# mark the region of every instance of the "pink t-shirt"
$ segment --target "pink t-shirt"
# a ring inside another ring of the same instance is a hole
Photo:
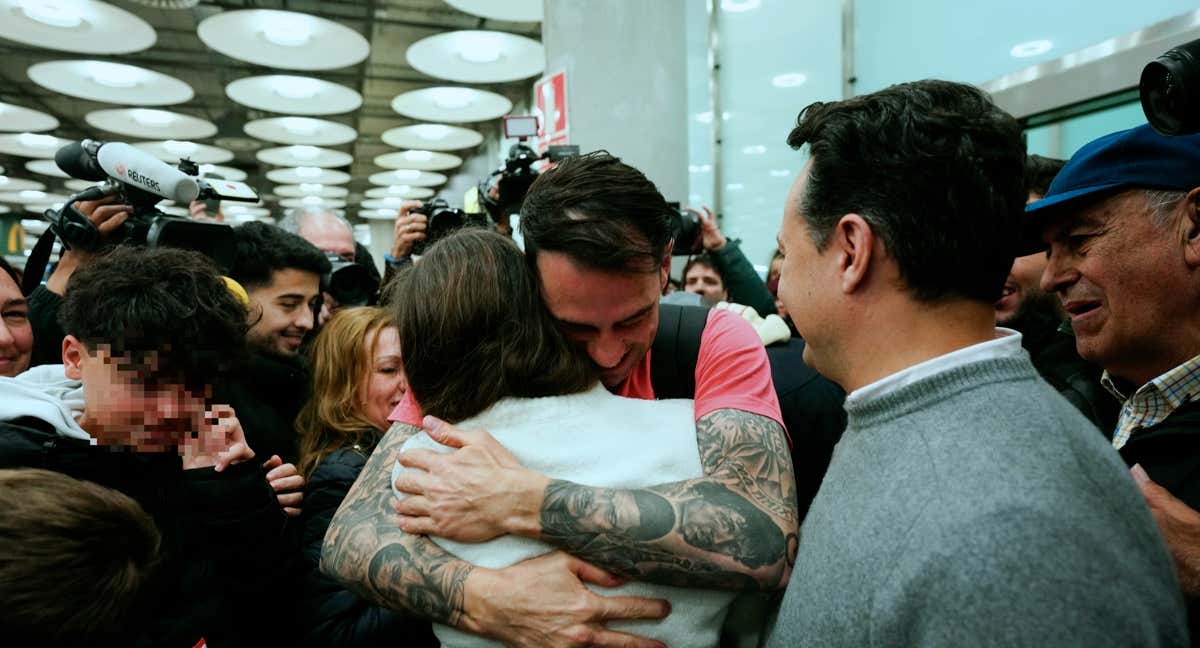
[[[695,375],[695,420],[719,409],[735,409],[767,417],[784,426],[772,380],[769,362],[761,340],[749,323],[734,313],[721,309],[711,309],[702,335]],[[620,396],[650,400],[655,398],[651,381],[650,350],[615,393]],[[410,389],[388,419],[420,427],[423,415]]]

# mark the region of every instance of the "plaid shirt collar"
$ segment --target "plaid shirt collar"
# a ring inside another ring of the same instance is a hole
[[[1112,442],[1114,448],[1121,449],[1136,430],[1154,426],[1163,421],[1181,406],[1200,397],[1200,354],[1141,386],[1131,396],[1127,396],[1106,370],[1102,376],[1101,381],[1103,386],[1123,403]]]

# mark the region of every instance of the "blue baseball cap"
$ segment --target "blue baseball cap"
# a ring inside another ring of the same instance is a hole
[[[1200,186],[1200,134],[1181,136],[1163,136],[1147,124],[1103,136],[1087,144],[1074,154],[1054,179],[1043,199],[1029,204],[1025,207],[1029,236],[1025,237],[1033,252],[1046,247],[1041,242],[1040,230],[1049,215],[1060,213],[1061,209],[1101,195],[1106,192],[1129,188],[1189,190]]]

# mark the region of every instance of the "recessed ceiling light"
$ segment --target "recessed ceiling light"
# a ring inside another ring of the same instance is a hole
[[[472,90],[465,88],[435,88],[430,91],[431,98],[434,104],[440,108],[451,110],[459,110],[467,107],[473,102],[475,94]]]
[[[27,133],[18,134],[17,139],[21,145],[33,148],[51,148],[57,146],[58,140],[53,136],[41,134]]]
[[[323,189],[324,185],[317,183],[302,183],[299,185],[301,193],[314,194],[320,193]]]
[[[807,76],[802,73],[795,72],[791,73],[785,73],[777,75],[772,78],[772,86],[783,88],[800,86],[807,81]]]
[[[321,125],[318,121],[311,119],[299,117],[286,117],[280,119],[280,124],[288,131],[297,135],[312,135],[320,129]]]
[[[268,27],[262,32],[265,39],[273,44],[285,47],[298,47],[307,43],[312,38],[312,31],[310,25],[299,16],[275,15],[277,22]]]
[[[431,161],[434,157],[433,152],[425,150],[411,150],[404,153],[404,157],[410,161],[419,162]]]
[[[108,87],[125,89],[137,86],[145,74],[141,69],[132,66],[101,61],[90,61],[88,65],[88,75],[97,83]]]
[[[761,4],[761,0],[722,0],[721,6],[722,10],[730,12],[743,12],[759,8]]]
[[[753,155],[762,154],[766,152],[767,148],[763,145],[752,145],[743,147],[742,151],[744,154]]]
[[[730,191],[740,191],[744,189],[744,184],[740,183],[730,183],[726,185],[726,189]]]
[[[459,47],[458,56],[467,62],[481,64],[487,64],[497,62],[503,55],[503,43],[502,38],[494,34],[479,32],[467,32],[460,35],[456,43]]]
[[[30,200],[38,200],[46,198],[48,194],[42,191],[36,190],[24,190],[19,192],[20,198]]]
[[[438,124],[421,124],[410,127],[421,139],[434,141],[446,138],[450,132],[450,127]]]
[[[1021,43],[1014,45],[1010,51],[1010,55],[1017,58],[1024,58],[1036,56],[1049,52],[1053,47],[1053,41],[1042,39]]]
[[[301,160],[312,160],[319,156],[321,150],[316,147],[308,145],[293,145],[288,147],[288,152],[294,157]]]
[[[83,23],[79,3],[68,0],[22,0],[21,5],[22,12],[30,19],[50,26],[62,28],[74,28]]]
[[[711,123],[713,118],[713,114],[711,111],[708,111],[697,114],[695,118],[697,122],[706,124]],[[722,121],[728,121],[731,117],[731,113],[727,111],[722,113]]]
[[[311,178],[320,176],[322,171],[320,168],[314,167],[303,166],[301,167],[296,167],[295,170],[297,176]]]
[[[710,164],[696,165],[693,164],[688,167],[689,172],[694,173],[703,173],[712,171],[712,166]]]
[[[791,174],[790,170],[786,169],[773,169],[769,172],[772,177],[787,177]]]
[[[414,180],[420,177],[420,171],[416,170],[407,169],[403,170],[397,170],[392,173],[397,178],[403,180]]]
[[[168,152],[174,155],[185,156],[195,152],[198,148],[197,144],[185,141],[168,140],[163,143],[163,148]]]
[[[322,89],[319,80],[303,77],[282,75],[274,78],[272,84],[276,93],[283,98],[295,100],[309,99],[315,96]]]
[[[159,128],[164,127],[175,121],[175,117],[169,112],[160,110],[142,109],[135,109],[130,113],[134,121],[144,126]]]

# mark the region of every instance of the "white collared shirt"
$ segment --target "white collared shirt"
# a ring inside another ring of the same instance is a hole
[[[1021,334],[1011,329],[996,327],[994,339],[968,346],[911,366],[852,391],[846,398],[847,405],[865,399],[875,399],[932,376],[966,364],[989,359],[1015,357],[1023,353]]]

